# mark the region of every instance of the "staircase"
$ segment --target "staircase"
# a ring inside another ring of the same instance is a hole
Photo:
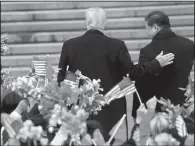
[[[10,71],[13,76],[21,76],[26,74],[31,66],[32,58],[36,55],[43,59],[49,53],[53,66],[57,67],[63,42],[71,38],[81,35],[85,32],[84,17],[85,8],[101,6],[106,10],[108,18],[105,34],[111,37],[117,38],[125,41],[131,55],[133,61],[137,62],[139,56],[139,52],[141,48],[148,44],[150,40],[144,30],[145,25],[144,22],[144,16],[150,12],[156,10],[161,10],[170,16],[170,19],[173,31],[180,35],[188,38],[194,41],[194,2],[147,2],[141,1],[143,2],[1,2],[1,33],[8,33],[8,40],[9,50],[6,55],[1,58],[2,65],[5,69],[9,69],[11,67]]]

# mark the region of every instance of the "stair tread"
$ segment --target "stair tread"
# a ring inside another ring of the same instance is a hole
[[[1,60],[3,68],[7,68],[11,66],[12,67],[25,67],[29,66],[29,68],[32,64],[32,60],[34,55],[23,56],[21,55],[19,56],[10,56],[2,57]],[[60,54],[50,54],[49,58],[53,65],[58,65],[60,56]],[[131,56],[132,61],[137,61],[139,56],[139,51],[129,51],[129,52]],[[40,58],[46,58],[46,56],[47,54],[43,55],[35,55],[38,56]]]
[[[84,31],[66,31],[62,32],[43,32],[31,33],[27,32],[21,33],[14,33],[16,34],[10,33],[8,35],[9,39],[8,40],[8,44],[13,44],[24,43],[22,44],[29,43],[35,43],[54,42],[58,42],[65,41],[69,39],[83,35],[86,32]],[[134,39],[148,39],[148,37],[147,33],[144,32],[144,29],[116,29],[114,30],[105,30],[104,32],[107,36],[123,40]],[[194,26],[186,26],[182,27],[172,27],[172,29],[176,34],[187,37],[191,37],[194,36]]]
[[[75,19],[73,20],[80,19],[84,19],[85,15],[84,14],[85,10],[81,9],[76,10],[76,11],[72,9],[68,9],[64,10],[60,10],[48,11],[50,10],[44,11],[29,11],[25,12],[21,11],[7,12],[2,12],[1,15],[1,21],[3,22],[24,21],[31,21],[58,20],[68,20]],[[194,14],[194,6],[190,4],[186,5],[160,6],[140,7],[136,7],[130,8],[132,7],[122,8],[109,8],[105,9],[107,13],[107,17],[109,18],[128,17],[137,17],[144,16],[148,13],[152,11],[157,10],[165,11],[167,15],[171,16],[172,15],[179,15]]]
[[[139,6],[149,6],[154,5],[152,6],[159,5],[169,5],[188,4],[193,4],[193,2],[181,2],[177,1],[167,2],[169,1],[164,2],[160,2],[156,1],[152,2],[147,2],[143,1],[137,2],[133,1],[135,2],[118,2],[81,2],[83,3],[76,1],[78,2],[19,2],[21,3],[15,2],[11,2],[13,3],[7,2],[2,2],[1,5],[1,11],[22,11],[29,10],[27,11],[38,10],[47,10],[66,9],[77,9],[93,7],[104,7],[102,8],[111,7],[123,7],[132,6],[130,7]]]
[[[75,30],[84,30],[85,26],[84,21],[82,20],[76,20],[72,21],[54,21],[26,22],[18,22],[2,23],[1,26],[1,30],[2,34],[4,32],[8,33],[11,32],[19,32],[17,31],[24,32],[34,32],[43,31],[41,32],[48,31],[54,31]],[[128,18],[114,19],[110,19],[108,20],[106,28],[108,29],[112,29],[117,28],[115,29],[126,28],[144,28],[145,26],[145,24],[143,22],[143,18],[141,17],[137,17],[135,18]],[[185,16],[170,16],[170,21],[172,26],[177,26],[194,25],[194,15],[187,15]]]
[[[39,43],[33,44],[35,43],[23,44],[15,44],[9,45],[9,48],[7,52],[5,53],[8,55],[26,54],[35,54],[52,53],[59,53],[61,50],[63,43],[64,42],[51,43],[47,42],[49,43]],[[145,39],[139,40],[139,39],[137,40],[124,40],[128,49],[131,50],[139,50],[143,47],[147,45],[151,40],[149,39]],[[194,37],[189,37],[190,40],[194,41]]]

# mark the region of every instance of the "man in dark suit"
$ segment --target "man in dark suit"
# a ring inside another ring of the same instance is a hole
[[[79,37],[74,38],[64,42],[59,63],[59,68],[61,68],[58,75],[58,84],[65,79],[66,68],[69,64],[69,70],[74,73],[77,69],[81,71],[84,75],[92,79],[101,79],[101,85],[104,89],[103,94],[107,92],[115,85],[120,81],[121,81],[126,74],[129,73],[131,78],[134,79],[138,78],[146,73],[157,74],[161,71],[161,67],[171,64],[174,57],[173,54],[162,55],[158,55],[155,59],[150,62],[143,65],[134,65],[129,54],[125,44],[123,41],[112,38],[105,36],[103,32],[106,19],[106,14],[104,10],[100,8],[91,8],[86,11],[86,20],[87,32],[83,35]],[[103,109],[93,118],[100,122],[105,132],[104,135],[105,140],[108,140],[109,136],[108,133],[112,128],[120,119],[126,112],[126,102],[125,98],[121,98],[113,101],[110,105],[104,106]]]
[[[140,51],[139,64],[144,64],[149,61],[153,60],[157,54],[162,51],[166,54],[167,53],[173,53],[175,56],[174,63],[170,65],[163,68],[160,74],[156,76],[150,74],[146,74],[136,81],[136,86],[139,93],[144,104],[147,100],[155,95],[159,100],[161,96],[166,99],[169,98],[175,105],[184,103],[185,99],[184,92],[186,92],[180,89],[186,88],[188,82],[188,78],[190,74],[192,67],[194,59],[194,45],[193,41],[183,37],[177,35],[171,30],[170,26],[170,22],[168,16],[164,12],[158,11],[154,11],[149,14],[145,17],[146,27],[146,31],[148,32],[149,36],[152,40],[151,42]],[[133,110],[132,115],[135,119],[136,115],[136,111],[140,104],[138,98],[137,100],[137,95],[134,94]],[[157,106],[156,112],[161,111],[159,103]]]

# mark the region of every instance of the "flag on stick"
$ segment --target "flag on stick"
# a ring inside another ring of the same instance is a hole
[[[107,143],[107,145],[110,145],[111,142],[118,130],[122,124],[125,118],[126,118],[126,114],[124,114],[122,118],[120,120],[114,131],[109,140]]]
[[[69,66],[68,65],[67,69],[64,82],[68,85],[70,85],[72,87],[78,87],[79,86],[79,82],[78,78],[76,74],[71,72],[72,71],[68,71]]]
[[[141,99],[138,93],[134,84],[130,79],[128,75],[126,76],[128,77],[124,77],[122,81],[121,81],[110,90],[104,97],[107,102],[105,103],[109,104],[112,100],[121,98],[125,96],[126,95],[133,94],[131,93],[136,93],[138,96],[138,98],[140,102],[140,104],[142,103]]]

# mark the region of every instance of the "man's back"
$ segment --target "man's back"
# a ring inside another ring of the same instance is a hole
[[[121,65],[117,64],[116,56],[120,48],[123,44],[123,42],[119,40],[110,38],[104,35],[101,31],[95,30],[89,30],[82,36],[75,38],[69,40],[65,42],[65,47],[63,48],[67,57],[66,58],[69,66],[69,70],[73,72],[74,72],[78,69],[79,70],[86,76],[87,76],[92,79],[101,79],[101,84],[104,89],[104,93],[105,93],[109,90],[122,79],[123,75],[124,75],[129,71],[121,67]]]
[[[87,76],[92,79],[101,79],[101,87],[104,89],[103,94],[107,92],[123,78],[128,72],[127,66],[131,60],[127,50],[125,46],[124,42],[116,39],[110,38],[104,35],[101,31],[95,30],[88,30],[83,36],[68,40],[64,44],[61,55],[59,66],[59,68],[69,65],[69,71],[75,72],[77,69],[81,71],[83,75]],[[105,130],[104,137],[107,141],[109,137],[108,134],[112,128],[120,119],[126,112],[126,102],[125,98],[121,98],[114,101],[109,105],[104,106],[100,112],[93,118],[101,123],[103,128]],[[124,59],[127,65],[124,65],[119,59],[119,55],[122,47],[126,49],[125,53],[129,56]],[[65,71],[60,71],[58,77],[58,83],[64,79],[64,75]]]
[[[185,38],[178,36],[173,32],[169,29],[165,28],[165,29],[161,30],[153,39],[151,43],[144,48],[141,51],[143,55],[140,56],[140,63],[144,63],[144,61],[149,61],[153,59],[158,53],[162,51],[166,54],[167,53],[171,53],[175,54],[175,58],[173,64],[162,69],[162,71],[159,75],[155,76],[150,75],[146,75],[137,82],[136,85],[139,89],[138,89],[140,93],[143,96],[151,96],[156,95],[157,97],[161,97],[170,98],[175,104],[179,104],[184,102],[185,98],[184,95],[184,91],[183,91],[178,88],[185,88],[188,82],[188,77],[192,68],[194,57],[194,43],[191,41]]]

